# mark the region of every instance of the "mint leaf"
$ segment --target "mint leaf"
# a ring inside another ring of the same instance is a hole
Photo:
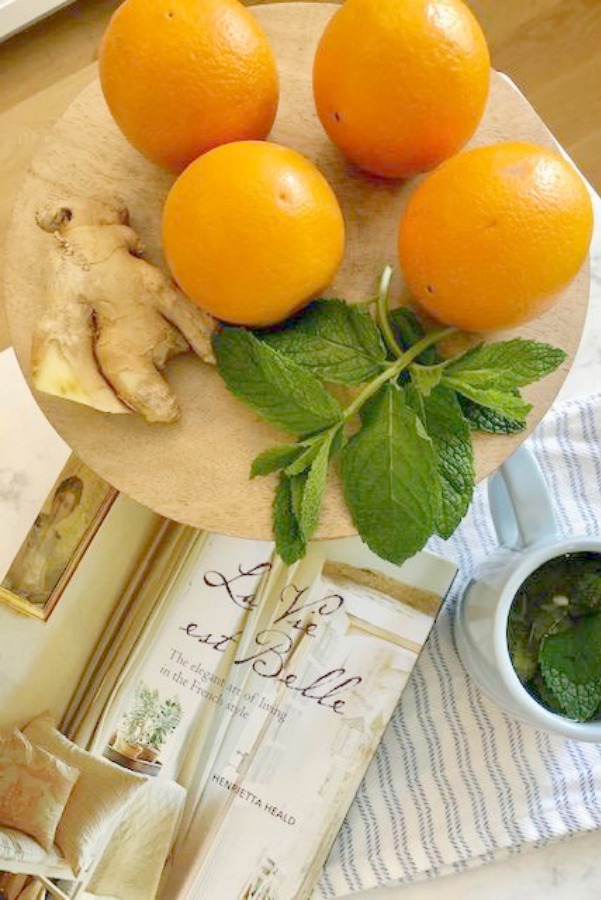
[[[562,715],[563,711],[554,696],[545,683],[538,669],[529,685],[531,692],[535,692],[535,698],[541,702],[553,712]]]
[[[540,668],[545,683],[566,715],[578,721],[587,721],[594,717],[601,703],[601,613],[579,619],[570,630],[547,636],[543,641],[540,652]]]
[[[541,378],[557,368],[566,358],[564,351],[543,343],[518,339],[508,341],[481,345],[446,363],[442,382],[473,402],[492,411],[504,419],[517,423],[523,422],[532,406],[520,397],[516,389]]]
[[[354,386],[369,380],[377,375],[386,361],[386,352],[379,331],[369,313],[365,310],[348,304],[341,300],[317,300],[279,330],[259,334],[261,340],[302,367],[307,369],[321,380]]]
[[[294,461],[302,451],[298,444],[287,444],[285,445],[277,445],[264,451],[253,460],[250,475],[251,479],[258,476],[265,476],[279,469],[284,468]]]
[[[436,523],[436,532],[445,539],[451,536],[467,512],[473,494],[475,474],[473,452],[470,427],[463,415],[461,407],[454,392],[440,385],[430,392],[429,396],[423,398],[423,423],[433,443],[438,462],[438,472],[441,480],[442,494],[441,510]]]
[[[476,387],[462,380],[461,374],[454,376],[445,372],[441,383],[474,402],[489,409],[504,418],[523,421],[533,406],[524,400],[518,393],[495,388]]]
[[[287,565],[291,565],[303,557],[306,551],[306,543],[300,530],[298,522],[293,509],[291,479],[281,474],[275,496],[273,507],[273,525],[276,544],[276,550],[283,562]]]
[[[449,362],[446,367],[446,374],[455,378],[459,377],[463,383],[476,388],[495,388],[502,391],[510,391],[536,381],[553,371],[567,358],[565,352],[548,344],[518,338],[509,341],[483,344],[471,349],[456,359]]]
[[[505,417],[496,412],[470,400],[464,397],[459,398],[463,412],[470,425],[473,430],[497,434],[508,434],[517,433],[524,430],[526,423],[524,419],[513,419]]]
[[[312,535],[318,526],[326,484],[329,461],[335,435],[334,431],[330,430],[312,439],[298,458],[286,471],[289,480],[291,509],[297,524],[299,534],[306,542]]]
[[[290,485],[292,510],[298,525],[299,533],[304,537],[301,525],[302,505],[302,501],[305,487],[308,475],[306,471],[300,473],[289,478]]]
[[[312,536],[318,526],[326,485],[328,467],[332,438],[332,432],[328,438],[324,440],[309,470],[304,486],[300,508],[299,524],[302,535],[307,540]]]
[[[421,549],[432,533],[439,515],[441,502],[436,453],[416,413],[406,402],[403,391],[386,383],[362,409],[362,426],[342,451],[342,473],[345,498],[361,537],[376,554],[394,563],[401,563]]]
[[[218,369],[227,386],[235,396],[257,411],[264,419],[277,427],[298,435],[302,435],[326,428],[342,420],[341,407],[313,375],[290,359],[277,352],[246,329],[225,326],[213,336],[213,343]]]
[[[299,446],[303,448],[297,458],[286,467],[286,474],[291,476],[300,474],[307,470],[312,464],[319,452],[324,440],[332,432],[320,433],[304,441]]]
[[[572,623],[567,607],[553,606],[549,608],[528,605],[524,609],[524,603],[528,604],[524,588],[521,588],[509,612],[507,633],[509,650],[513,665],[522,683],[532,679],[538,671],[540,646],[546,636],[558,633],[572,627]]]
[[[531,621],[530,628],[531,642],[538,652],[541,643],[547,636],[557,634],[573,627],[573,621],[570,616],[570,607],[555,606],[554,604],[545,605],[543,606],[538,606],[531,611]]]

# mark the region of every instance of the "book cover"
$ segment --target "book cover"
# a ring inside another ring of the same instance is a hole
[[[271,556],[270,545],[210,535],[205,540],[172,613],[141,674],[145,688],[176,696],[184,709],[183,721],[163,761],[166,774],[177,773],[182,757],[190,764],[190,746],[194,744],[194,777],[188,780],[188,813],[181,826],[163,896],[280,900],[302,900],[310,895],[333,842],[413,668],[456,571],[453,563],[423,551],[398,568],[381,560],[354,538],[313,544],[305,560],[290,569]]]

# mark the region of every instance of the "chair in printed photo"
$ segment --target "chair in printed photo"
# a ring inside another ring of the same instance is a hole
[[[77,876],[55,845],[48,851],[44,850],[39,843],[25,833],[2,827],[0,831],[0,871],[17,875],[33,875],[52,897],[61,900],[76,900],[86,888],[93,867]],[[57,881],[68,886],[64,889],[56,884]]]
[[[121,900],[143,900],[156,895],[161,877],[179,828],[186,797],[185,788],[166,778],[150,778],[132,772],[76,745],[55,728],[51,716],[43,715],[33,720],[23,729],[0,731],[0,873],[12,873],[16,878],[8,883],[7,895],[17,899],[39,896],[31,884],[22,895],[23,876],[32,876],[41,889],[59,900],[78,900],[87,890],[99,897],[117,897]]]
[[[51,716],[43,715],[33,720],[22,730],[15,728],[0,731],[0,872],[34,876],[52,896],[64,900],[75,900],[85,889],[97,864],[111,839],[116,824],[134,795],[145,783],[145,779],[95,756],[72,743],[55,728]]]

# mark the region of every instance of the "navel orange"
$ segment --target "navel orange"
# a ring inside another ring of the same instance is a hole
[[[584,183],[574,168],[557,153],[525,142],[507,142],[467,151],[450,159],[423,180],[409,200],[400,221],[398,241],[401,268],[410,291],[431,315],[443,322],[465,330],[486,332],[512,327],[539,316],[555,302],[559,291],[575,277],[586,257],[592,233],[592,205]]]
[[[278,80],[276,66],[266,37],[253,15],[236,0],[125,0],[113,15],[104,35],[100,51],[100,78],[105,99],[114,118],[128,140],[150,160],[178,172],[204,152],[225,142],[246,139],[265,139],[275,119],[278,100]]]
[[[461,0],[347,0],[327,25],[316,52],[313,75],[314,96],[319,117],[330,138],[350,161],[371,173],[389,178],[406,178],[430,169],[458,151],[473,134],[482,116],[489,89],[490,59],[486,41],[477,20]]]
[[[184,292],[204,310],[227,322],[256,327],[271,325],[285,319],[326,287],[333,277],[341,261],[344,248],[344,221],[335,195],[325,178],[310,161],[293,150],[270,142],[239,142],[223,145],[200,157],[183,172],[171,188],[164,207],[162,229],[164,253],[170,270]]]

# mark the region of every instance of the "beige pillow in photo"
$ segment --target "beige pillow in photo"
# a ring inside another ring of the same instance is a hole
[[[144,777],[130,772],[101,757],[94,756],[69,740],[56,729],[51,716],[45,715],[32,721],[24,730],[29,740],[80,771],[80,776],[70,797],[56,832],[56,843],[75,873],[79,873],[88,866],[98,852],[99,844],[111,822],[124,808],[133,795],[146,781]]]
[[[32,744],[22,732],[16,729],[0,731],[0,825],[12,828],[32,837],[48,852],[54,844],[58,825],[79,775],[79,771],[45,750]]]

